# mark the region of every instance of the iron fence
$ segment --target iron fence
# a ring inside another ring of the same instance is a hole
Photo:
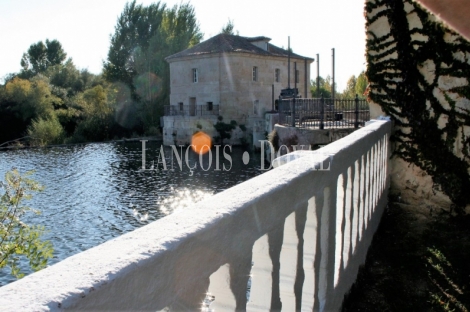
[[[204,105],[168,105],[164,106],[164,116],[198,116],[219,115],[219,105],[206,104]]]
[[[357,128],[365,125],[366,121],[370,120],[370,115],[369,106],[366,100],[362,100],[357,97],[349,100],[322,98],[306,99],[283,99],[279,101],[278,111],[279,113],[279,123],[286,126],[291,126],[301,128],[314,128],[323,129],[346,128]]]

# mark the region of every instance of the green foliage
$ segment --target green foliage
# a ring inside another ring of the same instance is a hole
[[[218,139],[221,143],[223,143],[225,139],[230,139],[231,137],[231,131],[235,129],[237,125],[237,122],[233,120],[229,123],[222,122],[223,118],[224,117],[220,116],[219,115],[219,120],[214,126],[214,127],[219,134]]]
[[[9,267],[13,276],[20,278],[24,275],[19,266],[19,261],[23,258],[28,259],[30,267],[35,271],[45,267],[48,259],[52,257],[53,250],[50,242],[41,240],[41,237],[44,233],[44,227],[40,226],[30,226],[20,220],[25,214],[30,212],[38,214],[39,212],[23,205],[23,201],[31,198],[31,192],[42,190],[42,187],[34,181],[27,177],[32,173],[30,172],[23,176],[16,170],[5,173],[5,182],[0,182],[0,187],[2,191],[0,198],[0,269]]]
[[[357,77],[353,75],[348,79],[346,87],[343,92],[343,93],[338,96],[339,97],[343,99],[354,99],[357,94],[359,98],[364,98],[364,94],[366,90],[367,86],[367,79],[364,72],[361,72],[359,76]]]
[[[360,97],[364,97],[365,95],[368,83],[367,78],[364,71],[363,70],[357,78],[356,81],[355,89],[355,93]]]
[[[112,89],[105,89],[102,85],[98,85],[89,89],[88,89],[74,97],[74,106],[78,109],[79,120],[75,129],[73,142],[88,141],[99,141],[108,140],[118,134],[115,131],[118,127],[114,118],[115,110],[115,106]]]
[[[117,92],[114,86],[110,85],[99,77],[94,75],[85,70],[79,71],[70,59],[64,64],[58,64],[48,67],[43,74],[38,74],[27,79],[23,79],[17,76],[9,80],[5,86],[0,87],[0,143],[23,137],[27,134],[32,137],[31,144],[40,146],[67,142],[101,141],[116,136],[125,136],[129,133],[118,124],[114,117],[116,113]],[[69,136],[74,136],[73,140]]]
[[[233,20],[231,20],[229,19],[226,25],[221,29],[221,33],[224,34],[235,35],[234,30],[234,25]],[[238,31],[237,34],[238,36]]]
[[[59,41],[55,40],[50,41],[46,38],[46,45],[41,41],[31,45],[28,50],[28,52],[23,54],[21,61],[21,65],[25,73],[29,71],[35,74],[44,72],[48,67],[60,64],[66,59],[66,54],[61,45]]]
[[[319,87],[320,87],[317,91],[317,80],[312,80],[311,83],[311,93],[314,98],[323,96],[325,98],[331,98],[332,94],[332,80],[330,76],[328,75],[325,79],[321,77],[322,76],[318,77],[319,83]]]
[[[60,99],[52,95],[47,78],[43,76],[36,76],[30,80],[26,80],[18,78],[15,78],[6,84],[5,89],[5,96],[4,100],[14,104],[12,109],[18,117],[21,117],[25,123],[29,123],[33,119],[42,118],[46,118],[52,115],[54,103],[60,102]]]
[[[32,121],[31,125],[28,127],[27,132],[30,137],[32,142],[34,145],[43,146],[62,143],[64,138],[64,130],[61,125],[56,116],[45,119],[41,118]]]
[[[122,13],[118,19],[114,34],[111,38],[111,43],[107,62],[104,63],[104,71],[106,79],[112,82],[117,81],[121,81],[130,87],[133,95],[135,98],[135,88],[133,82],[134,77],[138,75],[137,69],[135,67],[135,53],[147,50],[151,39],[156,33],[162,22],[165,5],[162,5],[158,2],[145,8],[142,4],[137,5],[135,0],[126,4]]]
[[[441,251],[436,248],[427,248],[426,261],[427,272],[430,280],[434,285],[437,291],[430,291],[431,302],[436,306],[441,308],[445,311],[456,311],[455,308],[459,311],[468,311],[460,300],[465,297],[465,287],[459,286],[456,282],[456,273],[452,265]]]
[[[343,92],[342,97],[344,99],[351,99],[355,98],[356,93],[356,89],[357,79],[354,75],[348,79],[346,88],[345,89]]]
[[[189,3],[169,8],[159,2],[147,6],[137,5],[135,0],[126,5],[117,22],[112,38],[107,60],[104,64],[104,77],[111,82],[122,82],[129,88],[132,102],[137,118],[134,128],[140,125],[145,130],[159,125],[159,117],[163,112],[163,106],[169,103],[170,86],[169,65],[163,58],[199,43],[202,38],[196,19],[194,9]]]
[[[64,64],[59,64],[52,66],[47,69],[46,74],[50,79],[51,84],[64,89],[67,90],[67,95],[75,93],[77,91],[83,91],[83,86],[80,80],[80,73],[73,63],[74,62],[70,59]]]
[[[103,140],[132,133],[157,133],[164,105],[169,103],[169,66],[164,58],[198,43],[202,38],[195,16],[194,8],[188,3],[168,8],[159,2],[146,6],[132,2],[127,3],[122,14],[118,19],[108,55],[108,59],[104,64],[103,76],[96,76],[86,70],[79,70],[70,58],[66,61],[66,54],[58,40],[33,43],[23,55],[21,62],[22,68],[21,73],[9,75],[4,86],[0,86],[0,143],[22,137],[27,133],[33,134],[36,139],[33,143],[43,145],[64,140],[71,142],[93,140]],[[53,137],[46,138],[47,133]]]
[[[371,100],[380,105],[383,111],[395,121],[396,128],[392,137],[396,144],[394,154],[419,167],[432,176],[434,182],[453,202],[460,209],[470,203],[470,198],[467,193],[470,188],[469,164],[470,160],[470,137],[463,130],[470,125],[470,117],[468,108],[457,105],[456,97],[470,98],[470,84],[459,87],[443,88],[439,81],[443,78],[470,78],[470,64],[467,59],[470,52],[470,43],[462,37],[445,27],[434,19],[416,3],[407,0],[391,1],[367,1],[366,6],[366,15],[368,29],[376,21],[381,18],[387,19],[391,27],[390,34],[378,38],[373,31],[368,31],[367,48],[367,63],[369,64],[366,75],[370,83],[368,95]],[[409,15],[418,17],[422,26],[411,29],[408,20]],[[426,70],[427,64],[432,67],[430,75],[423,75],[422,69]],[[397,59],[388,56],[397,54]],[[385,10],[376,10],[383,6]],[[468,55],[461,58],[457,55]],[[422,40],[415,38],[429,38]]]

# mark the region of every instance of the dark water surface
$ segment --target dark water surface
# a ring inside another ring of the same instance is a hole
[[[201,158],[190,150],[186,159],[186,148],[178,149],[181,160],[181,170],[177,159],[169,146],[164,148],[167,170],[163,170],[163,161],[161,156],[161,144],[156,142],[147,142],[146,155],[146,168],[150,169],[152,165],[159,170],[150,170],[142,171],[142,142],[128,143],[95,143],[65,147],[0,151],[0,179],[3,180],[5,172],[15,167],[21,171],[35,170],[32,178],[45,186],[45,191],[33,194],[33,199],[25,202],[28,206],[41,211],[40,215],[28,216],[23,219],[27,223],[44,225],[48,231],[44,238],[51,241],[54,247],[54,258],[48,262],[52,264],[158,219],[170,214],[174,209],[190,209],[193,203],[247,180],[262,173],[260,152],[249,154],[250,161],[245,165],[247,156],[241,148],[225,148],[225,158],[221,146],[219,150],[219,164],[216,160],[217,150],[213,147],[211,167],[208,153]],[[0,285],[4,285],[15,280],[7,268],[0,271]],[[191,171],[188,167],[198,167]]]

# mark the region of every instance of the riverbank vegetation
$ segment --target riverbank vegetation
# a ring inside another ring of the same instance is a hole
[[[24,276],[21,261],[28,260],[30,268],[35,271],[45,267],[47,264],[48,259],[52,258],[53,249],[51,243],[47,241],[43,241],[41,238],[45,231],[44,226],[35,226],[29,225],[23,222],[24,215],[30,213],[40,213],[24,205],[23,202],[31,197],[32,192],[40,191],[43,188],[37,183],[27,177],[31,174],[29,173],[22,175],[16,170],[5,173],[5,181],[0,183],[0,270],[6,267],[10,269],[12,275],[16,277],[20,277]]]
[[[164,61],[165,57],[198,43],[202,38],[193,7],[189,4],[183,4],[169,8],[159,2],[145,6],[132,1],[127,3],[115,26],[107,59],[104,63],[102,73],[97,75],[91,73],[86,69],[79,69],[67,55],[59,41],[46,39],[32,44],[19,61],[22,67],[20,73],[13,73],[6,77],[4,85],[0,85],[0,144],[22,138],[30,145],[43,145],[107,140],[135,135],[158,135],[161,117],[163,110],[163,106],[169,104],[169,65]]]

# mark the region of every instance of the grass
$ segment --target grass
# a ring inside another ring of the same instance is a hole
[[[345,298],[342,311],[468,311],[470,306],[470,216],[452,216],[448,214],[430,215],[424,215],[420,214],[407,205],[396,203],[391,200],[371,245],[364,266],[360,269],[357,280]]]

